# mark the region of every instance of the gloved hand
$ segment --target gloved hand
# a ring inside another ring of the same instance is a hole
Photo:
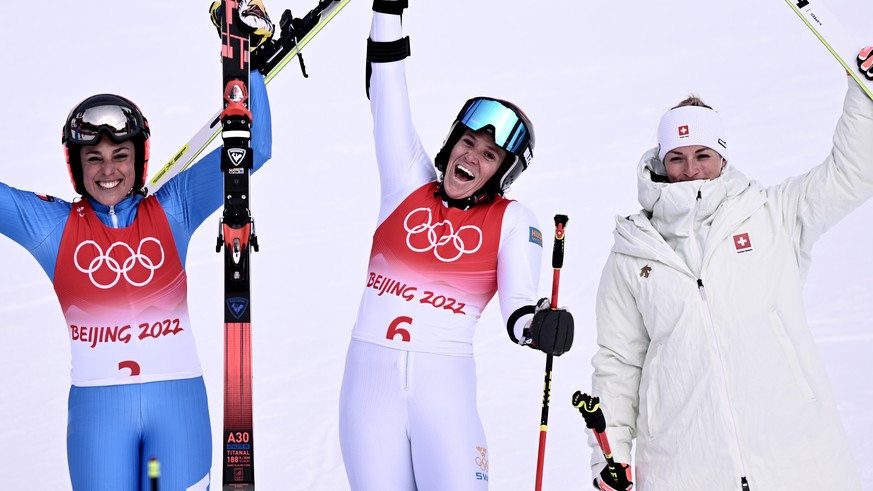
[[[574,321],[571,313],[565,309],[551,309],[548,298],[544,298],[538,301],[529,330],[524,333],[530,340],[530,346],[551,355],[558,356],[570,350],[573,342],[574,332]]]
[[[595,480],[595,487],[599,487],[601,491],[629,491],[633,489],[632,474],[631,467],[627,464],[619,463],[615,463],[613,467],[606,465],[601,472],[599,478]]]
[[[250,36],[250,50],[254,50],[267,41],[272,38],[275,31],[275,27],[268,15],[263,4],[262,0],[239,0],[239,15],[243,23],[248,29]],[[209,8],[210,18],[213,24],[216,28],[220,37],[223,12],[223,2],[219,1],[214,1]]]
[[[869,80],[873,80],[873,47],[869,46],[862,49],[859,54],[857,59],[857,63],[863,75]]]

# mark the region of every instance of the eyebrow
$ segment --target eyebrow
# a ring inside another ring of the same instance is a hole
[[[664,155],[667,156],[671,155],[678,156],[684,156],[685,154],[680,152],[676,150],[670,150]],[[695,151],[694,154],[697,155],[703,152],[712,152],[716,151],[707,147],[705,147]]]

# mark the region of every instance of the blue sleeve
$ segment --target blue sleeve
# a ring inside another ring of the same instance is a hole
[[[155,196],[163,207],[171,226],[179,253],[184,265],[187,252],[187,247],[191,237],[200,224],[223,204],[223,175],[220,169],[221,148],[217,148],[207,154],[193,165],[170,180],[156,192]],[[272,146],[272,128],[270,107],[263,75],[256,71],[252,71],[249,86],[252,116],[253,117],[251,145],[253,153],[253,173],[271,158]]]
[[[30,252],[39,263],[49,278],[53,278],[61,237],[71,210],[71,204],[53,197],[38,195],[32,192],[19,190],[0,182],[0,234],[7,236]]]

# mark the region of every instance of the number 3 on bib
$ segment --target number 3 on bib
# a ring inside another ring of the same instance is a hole
[[[406,329],[398,326],[401,324],[412,324],[412,318],[405,316],[400,316],[392,321],[388,328],[386,335],[386,338],[390,340],[394,340],[395,336],[399,334],[401,338],[400,340],[404,342],[409,342],[411,338],[410,332]]]

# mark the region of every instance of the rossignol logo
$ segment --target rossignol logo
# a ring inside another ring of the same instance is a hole
[[[244,160],[246,156],[247,152],[245,149],[237,148],[231,148],[227,150],[227,154],[231,162],[235,166],[239,166]]]
[[[163,264],[165,257],[161,242],[157,238],[147,237],[141,240],[136,250],[124,242],[115,242],[104,252],[101,246],[94,241],[88,240],[81,242],[76,248],[74,254],[74,264],[79,271],[88,275],[92,284],[96,287],[102,289],[108,289],[114,287],[123,277],[131,286],[140,287],[147,285],[153,278],[156,270],[160,268]]]
[[[404,226],[407,233],[406,243],[410,250],[417,252],[427,252],[433,250],[434,257],[443,262],[453,262],[459,259],[462,255],[475,253],[481,247],[483,239],[482,231],[478,227],[470,225],[462,226],[456,232],[453,225],[449,220],[433,223],[432,211],[428,208],[417,208],[409,213],[405,219]]]
[[[234,318],[238,320],[243,316],[247,309],[248,305],[248,299],[240,297],[235,297],[227,299],[226,304],[229,311]]]

